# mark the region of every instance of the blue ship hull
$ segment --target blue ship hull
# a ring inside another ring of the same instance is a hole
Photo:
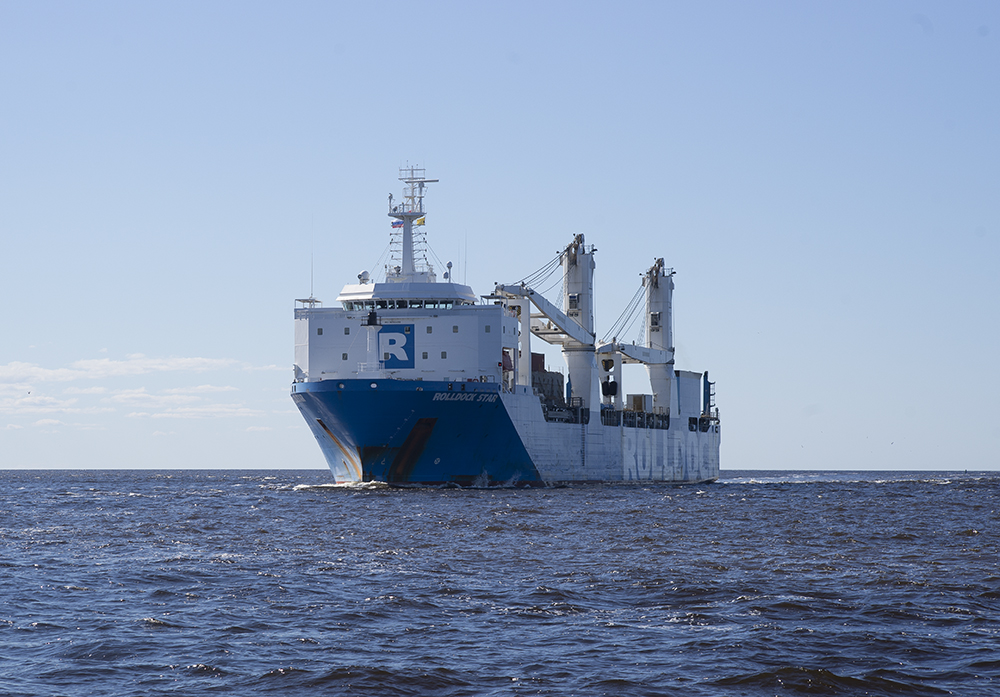
[[[394,484],[485,486],[501,484],[527,486],[544,484],[501,400],[497,383],[439,382],[349,379],[294,383],[291,396],[308,422],[338,482],[376,481]]]

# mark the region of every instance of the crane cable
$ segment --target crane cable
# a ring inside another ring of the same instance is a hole
[[[611,338],[616,339],[625,335],[630,329],[635,320],[638,316],[638,310],[644,295],[644,285],[640,286],[619,317],[608,331],[602,340],[605,344]]]

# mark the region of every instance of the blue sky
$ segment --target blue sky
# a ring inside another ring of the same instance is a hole
[[[293,298],[309,295],[312,258],[315,295],[331,304],[341,286],[375,265],[387,242],[386,196],[400,193],[397,167],[417,162],[440,180],[427,194],[429,243],[479,294],[536,270],[579,232],[597,246],[597,327],[608,328],[637,289],[639,275],[659,255],[676,270],[675,330],[680,368],[711,371],[723,416],[723,468],[996,469],[1000,466],[1000,336],[1000,4],[990,2],[467,3],[0,2],[0,467],[324,467],[323,457],[290,400]]]

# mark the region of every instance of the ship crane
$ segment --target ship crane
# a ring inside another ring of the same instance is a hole
[[[638,309],[640,296],[645,296],[643,333],[645,337],[645,345],[617,341],[616,337],[610,342],[604,341],[597,349],[602,387],[621,374],[621,364],[640,364],[646,367],[652,393],[652,407],[654,412],[670,414],[678,412],[677,398],[673,384],[675,351],[673,344],[672,319],[672,298],[674,271],[665,267],[663,258],[657,258],[654,263],[642,276],[642,286],[613,328],[630,326]],[[610,390],[605,386],[602,391],[609,397],[617,410],[622,408],[622,396],[619,389]]]
[[[524,359],[517,367],[517,384],[530,385],[530,335],[534,335],[550,344],[560,345],[567,365],[571,392],[570,401],[590,410],[599,409],[600,400],[597,383],[594,379],[597,369],[595,350],[596,336],[594,329],[593,297],[594,247],[585,244],[584,235],[576,234],[572,242],[561,252],[559,258],[563,271],[563,306],[562,310],[526,284],[514,285],[496,284],[495,295],[518,301],[513,303],[520,306],[522,327],[520,352]],[[537,309],[539,313],[530,314],[530,304]]]

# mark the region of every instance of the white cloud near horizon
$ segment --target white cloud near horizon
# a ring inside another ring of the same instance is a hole
[[[148,418],[159,419],[163,418],[188,419],[247,417],[260,417],[266,413],[262,410],[250,408],[240,404],[210,404],[204,405],[167,408],[163,411],[157,413],[145,412],[132,412],[126,415],[131,418]]]
[[[183,394],[155,394],[147,392],[145,387],[120,390],[101,401],[136,407],[155,408],[167,408],[199,401],[200,397]]]
[[[273,370],[275,366],[253,366],[241,361],[225,358],[181,357],[153,358],[140,354],[131,354],[120,360],[105,358],[78,360],[64,367],[51,368],[33,363],[14,361],[0,366],[0,414],[11,416],[31,416],[64,414],[94,414],[115,412],[117,407],[129,407],[131,417],[173,418],[257,417],[266,413],[241,404],[212,404],[213,398],[222,393],[237,392],[240,388],[232,385],[207,383],[150,390],[141,385],[117,389],[102,385],[89,386],[69,385],[57,397],[47,393],[53,384],[119,378],[125,379],[154,374],[173,373],[199,373],[224,370],[248,371]]]
[[[231,368],[254,369],[254,367],[234,359],[216,359],[197,357],[149,358],[142,354],[131,354],[124,360],[114,360],[106,358],[77,360],[65,368],[47,368],[31,363],[16,361],[0,366],[0,383],[27,385],[33,382],[64,382],[77,380],[98,379],[127,376],[132,376],[171,371],[186,371],[199,372]]]
[[[216,386],[207,384],[191,387],[182,387],[165,389],[164,392],[170,394],[190,394],[205,393],[220,392],[239,391],[239,388],[232,386]]]
[[[112,407],[90,406],[78,406],[78,398],[59,399],[41,394],[35,394],[26,393],[21,397],[6,397],[0,398],[0,414],[12,415],[25,414],[51,414],[55,413],[90,414],[112,412],[116,410]]]
[[[95,387],[81,388],[73,386],[70,386],[63,391],[64,394],[86,395],[95,394],[104,394],[108,391],[106,387]]]

